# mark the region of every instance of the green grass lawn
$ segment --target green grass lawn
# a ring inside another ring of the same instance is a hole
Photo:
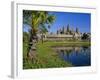
[[[72,41],[68,42],[70,41],[57,42],[47,41],[48,42],[44,42],[43,44],[40,42],[39,41],[36,45],[37,50],[36,48],[36,58],[32,60],[34,61],[28,60],[26,60],[26,56],[27,48],[28,47],[24,42],[23,49],[23,69],[29,69],[44,68],[52,68],[65,67],[69,67],[73,66],[71,63],[67,62],[64,61],[59,58],[58,53],[57,53],[50,47],[53,46],[89,46],[90,44],[90,42],[83,41],[85,42],[81,41]]]

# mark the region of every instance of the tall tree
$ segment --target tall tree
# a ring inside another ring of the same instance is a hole
[[[24,10],[23,13],[23,22],[29,24],[31,27],[31,31],[32,29],[31,35],[36,38],[36,31],[37,33],[38,29],[42,29],[40,30],[43,31],[42,33],[44,33],[44,29],[46,31],[47,31],[47,27],[46,26],[50,27],[50,24],[54,22],[55,18],[55,16],[51,14],[50,14],[46,11],[36,11]],[[32,39],[31,38],[31,40],[32,40]]]
[[[23,24],[27,24],[30,25],[31,29],[29,32],[30,33],[29,46],[28,51],[29,52],[29,50],[30,50],[32,45],[35,45],[31,42],[34,40],[37,40],[37,33],[38,29],[41,29],[42,33],[45,33],[47,30],[46,26],[49,26],[50,28],[50,24],[54,21],[55,17],[54,16],[49,14],[48,12],[44,11],[39,11],[27,10],[23,10]],[[27,52],[27,57],[28,55],[30,53],[28,53]],[[42,41],[43,43],[43,38]]]
[[[43,42],[43,37],[44,39],[43,34],[46,34],[44,33],[48,32],[47,27],[50,28],[50,25],[54,22],[55,18],[55,16],[48,13],[49,12],[43,11],[41,13],[41,19],[40,28],[42,32],[42,44]]]

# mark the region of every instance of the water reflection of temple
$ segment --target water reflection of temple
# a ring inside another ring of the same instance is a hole
[[[88,47],[65,47],[67,48],[63,50],[62,48],[61,50],[59,49],[61,48],[57,49],[57,51],[59,58],[70,63],[75,66],[87,66],[91,65],[91,53],[90,55],[91,51],[90,53],[91,50],[90,49],[92,48]]]
[[[90,52],[90,47],[53,47],[53,48],[57,53],[65,55],[68,54],[66,55],[73,53],[75,53],[77,55],[81,53],[83,54],[87,54],[88,52],[89,50]]]

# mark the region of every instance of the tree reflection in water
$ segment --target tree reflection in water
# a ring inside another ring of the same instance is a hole
[[[90,55],[91,51],[91,48],[88,46],[85,46],[81,47],[63,47],[65,48],[61,47],[62,48],[58,47],[59,48],[56,47],[55,49],[59,56],[59,58],[60,58],[71,63],[72,63],[73,66],[90,66],[91,64],[91,53]]]

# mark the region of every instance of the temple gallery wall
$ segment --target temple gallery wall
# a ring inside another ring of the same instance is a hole
[[[77,27],[74,29],[69,26],[69,24],[66,26],[64,26],[56,31],[56,33],[52,33],[51,31],[51,33],[47,32],[44,34],[43,34],[40,32],[39,31],[37,35],[39,40],[40,38],[41,40],[41,36],[42,36],[44,40],[57,40],[55,41],[60,40],[82,40],[82,36],[85,34],[88,35],[88,39],[86,40],[90,40],[91,36],[91,34],[89,33],[84,32],[86,33],[84,33],[80,32],[78,28]]]

